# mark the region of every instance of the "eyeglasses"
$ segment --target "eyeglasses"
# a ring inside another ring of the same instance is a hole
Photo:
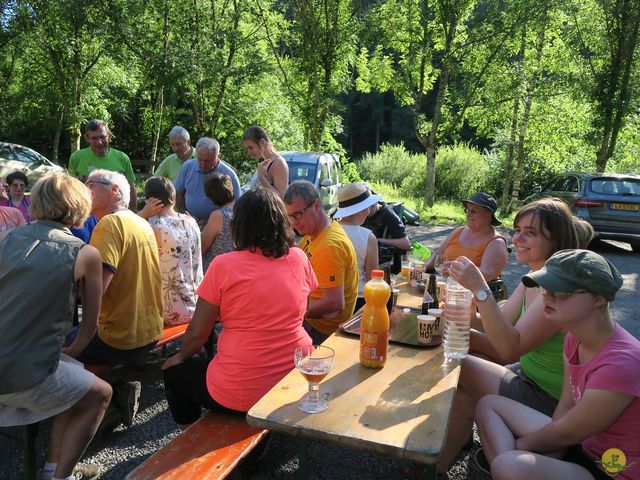
[[[308,209],[315,203],[315,199],[303,209],[288,215],[288,217],[292,218],[296,220],[301,220],[303,216],[307,209]]]
[[[94,184],[107,185],[111,185],[111,183],[110,182],[95,180],[87,180],[84,184],[90,188],[92,188]]]
[[[538,286],[538,292],[544,296],[548,296],[552,298],[562,300],[567,298],[575,294],[584,293],[588,293],[588,291],[584,289],[577,290],[569,293],[561,292],[553,293],[548,291],[542,287]]]

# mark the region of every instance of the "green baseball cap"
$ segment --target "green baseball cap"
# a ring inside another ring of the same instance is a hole
[[[525,286],[530,287],[540,286],[551,293],[570,293],[583,289],[593,293],[601,295],[610,302],[614,300],[616,293],[623,284],[622,277],[614,265],[602,256],[589,250],[561,250],[552,255],[541,269],[526,275],[521,279]]]

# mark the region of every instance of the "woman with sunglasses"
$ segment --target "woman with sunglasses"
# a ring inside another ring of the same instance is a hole
[[[17,208],[21,213],[27,223],[30,223],[32,220],[30,212],[30,199],[24,194],[28,185],[28,179],[26,175],[19,170],[8,175],[6,179],[9,189],[7,199],[0,199],[0,206],[4,206]]]
[[[449,263],[448,273],[473,293],[485,333],[472,330],[470,341],[470,354],[463,362],[444,451],[438,470],[444,472],[457,453],[471,438],[475,406],[481,397],[490,394],[498,394],[515,400],[548,415],[552,415],[561,393],[563,376],[562,348],[564,337],[560,327],[545,318],[542,297],[537,288],[528,288],[521,282],[501,309],[497,304],[480,269],[464,256]],[[525,205],[515,216],[513,242],[517,261],[528,265],[532,272],[539,270],[550,256],[560,250],[577,248],[577,238],[572,213],[562,200],[545,198]],[[499,362],[489,361],[487,357]]]

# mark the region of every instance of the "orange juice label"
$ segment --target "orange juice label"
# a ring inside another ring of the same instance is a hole
[[[361,329],[361,358],[365,358],[369,360],[378,361],[385,361],[388,347],[388,331],[376,331]]]

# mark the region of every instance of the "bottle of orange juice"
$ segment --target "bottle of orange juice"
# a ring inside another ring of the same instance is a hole
[[[360,361],[363,366],[371,368],[382,368],[387,359],[390,322],[386,305],[391,292],[390,287],[384,280],[384,272],[380,270],[372,270],[372,279],[365,284],[364,288],[365,306],[361,321],[360,344]]]

